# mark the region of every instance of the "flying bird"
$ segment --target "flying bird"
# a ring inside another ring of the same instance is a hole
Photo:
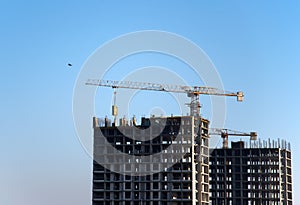
[[[71,67],[73,65],[70,63],[68,63],[68,66]]]

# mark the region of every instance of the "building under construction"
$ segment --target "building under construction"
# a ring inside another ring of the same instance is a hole
[[[103,120],[94,117],[94,153],[93,176],[93,205],[209,205],[209,154],[208,133],[209,121],[191,116],[171,117],[152,117],[148,118],[143,118],[138,126],[134,118],[129,122],[125,119],[121,119],[118,126],[107,119]]]
[[[210,161],[210,197],[212,205],[292,205],[292,184],[291,151],[290,144],[288,144],[284,141],[270,141],[257,142],[251,143],[247,146],[245,142],[241,141],[231,143],[231,148],[222,148],[211,150]]]
[[[250,136],[250,140],[256,140],[256,132],[240,133],[227,130],[215,130],[222,135],[224,148],[211,150],[211,158],[209,154],[209,125],[208,121],[200,117],[200,95],[230,96],[237,97],[237,101],[243,101],[243,92],[227,92],[219,89],[208,87],[159,84],[142,82],[99,80],[87,80],[86,85],[109,87],[114,88],[114,103],[112,107],[112,114],[115,118],[114,123],[109,122],[107,118],[103,120],[94,119],[94,156],[93,179],[93,205],[197,205],[292,205],[292,197],[291,157],[290,146],[283,142],[250,143],[250,147],[245,146],[243,141],[232,143],[232,148],[228,147],[228,135],[243,136]],[[118,113],[116,103],[116,92],[119,88],[173,93],[185,93],[190,99],[190,116],[178,117],[157,117],[143,118],[138,126],[135,119],[129,122],[125,119],[121,119],[118,127],[116,121]]]

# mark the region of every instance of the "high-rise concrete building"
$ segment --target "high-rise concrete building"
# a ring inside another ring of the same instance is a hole
[[[93,205],[209,205],[209,154],[208,133],[209,121],[204,119],[196,119],[192,116],[170,117],[153,117],[147,118],[142,118],[140,125],[136,124],[135,118],[129,122],[121,118],[118,127],[114,123],[110,123],[108,119],[102,120],[94,117],[94,153],[93,176]]]
[[[251,143],[248,148],[243,141],[236,142],[232,142],[230,149],[222,148],[211,150],[210,161],[210,197],[212,205],[292,205],[292,176],[291,153],[290,144],[288,144],[284,141],[270,141]]]

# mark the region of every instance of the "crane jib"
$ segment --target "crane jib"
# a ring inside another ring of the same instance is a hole
[[[144,82],[121,81],[105,80],[90,79],[84,84],[88,85],[99,86],[110,87],[114,89],[120,88],[131,89],[143,90],[156,91],[170,92],[179,93],[185,93],[191,98],[190,109],[190,116],[200,117],[200,108],[199,95],[203,94],[204,95],[228,96],[235,96],[239,102],[243,101],[244,96],[243,92],[237,92],[235,93],[231,92],[227,92],[223,90],[211,87],[199,86],[174,85],[154,83]]]

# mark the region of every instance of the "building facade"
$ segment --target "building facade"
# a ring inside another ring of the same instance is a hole
[[[140,126],[136,124],[135,118],[128,123],[126,119],[121,119],[119,125],[111,124],[108,119],[102,120],[94,118],[94,153],[93,176],[93,205],[209,205],[209,154],[208,133],[209,121],[200,118],[196,119],[192,116],[183,116],[179,117],[158,117],[142,118]]]
[[[226,149],[224,148],[211,150],[210,161],[210,197],[212,205],[292,205],[292,176],[291,153],[290,144],[288,144],[284,141],[272,141],[268,141],[252,143],[249,147],[245,146],[245,142],[241,141],[237,142],[232,142],[231,148]]]

